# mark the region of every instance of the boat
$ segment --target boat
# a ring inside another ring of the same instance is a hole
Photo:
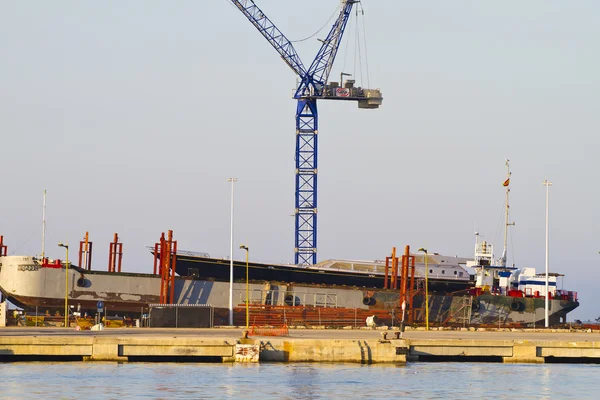
[[[24,309],[63,310],[66,296],[68,304],[79,311],[96,312],[98,302],[102,301],[108,313],[144,314],[151,305],[165,303],[161,293],[165,284],[169,286],[169,303],[180,305],[210,305],[214,310],[214,324],[227,325],[231,298],[236,325],[243,325],[247,311],[253,324],[324,325],[338,326],[363,325],[366,318],[376,316],[381,324],[397,325],[405,321],[410,324],[520,326],[541,326],[545,319],[545,303],[548,296],[549,325],[566,323],[568,313],[579,305],[577,292],[557,289],[557,273],[548,274],[548,294],[545,290],[546,275],[537,274],[533,268],[518,268],[507,265],[507,238],[509,214],[510,168],[507,160],[505,232],[503,255],[496,260],[492,245],[476,236],[473,259],[447,256],[423,251],[412,253],[407,245],[404,257],[395,257],[395,248],[385,260],[368,261],[333,259],[309,266],[238,261],[213,257],[205,253],[170,249],[164,254],[172,254],[166,270],[172,272],[172,278],[165,279],[156,268],[161,257],[159,245],[150,249],[155,261],[155,273],[127,273],[113,267],[106,271],[90,270],[91,259],[84,263],[85,268],[45,257],[0,255],[0,290],[7,299]],[[233,286],[229,283],[231,266],[233,266]],[[111,243],[111,252],[118,245],[115,234],[115,243]]]
[[[378,315],[382,322],[393,319],[398,303],[398,289],[383,289],[385,262],[330,260],[311,267],[249,263],[248,303],[259,320],[266,316],[276,319],[281,312],[292,316],[294,310],[304,309],[304,318],[310,319],[312,314],[323,316],[318,324],[339,325],[346,322],[339,317],[351,314],[354,318],[364,322],[367,316]],[[2,256],[0,260],[0,290],[9,301],[27,310],[50,311],[63,311],[67,294],[69,306],[83,312],[95,313],[98,301],[102,301],[108,313],[143,314],[151,304],[160,304],[161,277],[157,274],[90,270],[74,265],[67,265],[64,261],[30,256]],[[177,251],[176,271],[192,263],[194,268],[187,266],[188,276],[175,275],[173,303],[183,305],[211,305],[215,310],[215,324],[227,324],[229,293],[228,271],[229,261],[210,258],[206,255],[185,251]],[[467,259],[431,254],[429,266],[433,292],[446,293],[450,290],[464,290],[472,285],[472,278],[461,264]],[[246,298],[245,263],[234,261],[233,295],[237,320],[243,317]],[[268,279],[267,271],[278,273],[278,269],[286,269],[283,276],[291,276],[296,282],[286,282],[279,279]],[[416,281],[425,275],[425,263],[415,264]],[[333,278],[341,284],[324,283]],[[350,285],[355,281],[362,285]],[[68,294],[65,289],[69,281]]]
[[[497,260],[494,255],[493,245],[484,241],[479,242],[479,233],[475,233],[476,238],[474,258],[466,265],[476,271],[476,280],[474,288],[468,291],[472,299],[472,312],[469,318],[470,322],[476,324],[495,324],[518,323],[529,326],[544,326],[546,322],[546,307],[548,307],[548,325],[566,324],[567,320],[567,314],[579,306],[577,291],[559,290],[557,286],[557,278],[563,275],[557,273],[539,274],[532,268],[518,268],[507,265],[507,251],[508,229],[515,224],[509,221],[509,201],[511,174],[509,159],[505,163],[507,170],[507,176],[503,184],[505,188],[505,199],[504,242],[502,255]]]
[[[246,263],[234,261],[233,303],[236,325],[243,325],[247,295],[252,321],[275,324],[320,325],[341,326],[363,324],[366,318],[375,315],[382,324],[397,325],[401,320],[401,295],[398,289],[385,288],[385,261],[372,261],[329,260],[314,266],[291,266],[255,263],[247,264],[250,277],[247,294],[245,280]],[[478,242],[475,260],[470,261],[465,259],[434,254],[410,254],[415,261],[412,305],[408,311],[413,324],[423,323],[425,316],[424,276],[428,273],[428,289],[429,321],[433,324],[524,326],[539,324],[544,320],[544,299],[540,292],[540,276],[527,269],[493,266],[493,247],[485,242]],[[108,313],[134,316],[146,313],[150,304],[160,304],[161,277],[157,274],[89,270],[57,260],[28,256],[2,256],[0,260],[0,290],[9,301],[27,310],[41,312],[63,310],[67,293],[69,307],[95,314],[98,301],[102,301]],[[188,271],[185,276],[177,275],[174,279],[174,303],[182,305],[211,305],[214,309],[215,325],[227,325],[229,297],[229,260],[212,258],[205,254],[177,251],[176,271]],[[551,276],[550,322],[554,325],[565,322],[567,313],[578,306],[577,294],[556,289],[556,275]],[[468,273],[467,266],[477,269],[475,276]],[[285,276],[293,276],[293,281],[284,281]],[[68,294],[65,289],[66,280],[69,284]],[[332,279],[340,284],[328,283]]]

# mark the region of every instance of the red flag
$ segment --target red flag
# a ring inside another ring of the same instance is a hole
[[[506,179],[503,183],[503,185],[504,187],[509,186],[510,182],[510,178]]]

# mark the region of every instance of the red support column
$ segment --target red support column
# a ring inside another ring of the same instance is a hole
[[[159,243],[155,243],[154,250],[154,265],[153,274],[155,275],[158,273],[160,266],[159,260],[160,262],[159,255],[159,248],[160,244]]]
[[[410,255],[410,247],[405,245],[405,252],[402,258],[401,284],[401,289],[400,293],[401,297],[401,301],[407,301],[408,306],[407,296],[408,280],[408,259]]]
[[[80,267],[82,267],[83,253],[84,252],[83,247],[83,241],[80,241],[79,245],[79,249],[78,256],[79,254],[78,260],[78,264],[76,264]]]
[[[93,243],[91,242],[89,242],[89,248],[88,255],[89,261],[87,265],[88,268],[86,269],[91,270],[92,261],[92,257]]]
[[[114,239],[112,243],[110,243],[109,249],[108,272],[121,272],[121,268],[123,251],[122,252],[123,246],[119,241],[117,232],[114,235]],[[118,258],[118,263],[116,262]]]
[[[169,297],[170,281],[170,273],[172,257],[171,258],[172,246],[172,230],[168,230],[168,236],[166,245],[164,269],[163,273],[165,286],[164,295],[165,303],[171,304]]]
[[[123,245],[122,243],[118,243],[117,245],[118,263],[118,272],[120,273],[122,270],[122,263],[123,249]]]
[[[0,256],[7,256],[7,247],[3,242],[3,236],[0,236]]]
[[[171,264],[171,273],[170,282],[171,288],[170,295],[169,304],[174,304],[175,302],[175,275],[176,265],[177,241],[172,241],[173,247],[172,259]]]
[[[415,256],[409,256],[407,261],[407,265],[409,268],[410,274],[409,295],[408,293],[409,299],[408,305],[409,311],[409,323],[413,324],[415,317],[415,311],[413,307],[413,303],[415,294]]]
[[[166,281],[165,276],[165,272],[167,269],[167,261],[168,257],[167,252],[167,246],[165,237],[163,232],[160,239],[160,254],[161,258],[160,267],[161,282],[160,295],[160,304],[166,304],[166,292],[165,287]]]
[[[390,288],[396,289],[397,287],[398,275],[398,260],[396,256],[396,247],[393,247],[392,252],[392,272],[390,284]]]
[[[90,233],[86,232],[84,240],[80,241],[79,248],[79,261],[78,266],[82,268],[87,270],[91,270],[92,250],[92,242],[89,241],[89,234]]]
[[[389,265],[391,257],[386,257],[385,266],[384,287],[383,285],[384,289],[388,289],[389,267],[391,266]]]
[[[176,263],[177,241],[173,241],[173,231],[172,230],[168,231],[168,236],[166,239],[164,232],[161,235],[160,242],[155,244],[154,253],[154,273],[159,274],[161,278],[159,300],[160,304],[171,304],[175,303],[175,275]]]

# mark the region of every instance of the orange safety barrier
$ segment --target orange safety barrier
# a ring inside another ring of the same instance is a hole
[[[257,326],[253,325],[249,333],[249,336],[289,336],[289,330],[287,324],[280,327],[262,326]]]

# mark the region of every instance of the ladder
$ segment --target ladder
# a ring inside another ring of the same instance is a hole
[[[443,322],[444,325],[448,323],[452,318],[455,322],[464,324],[463,326],[470,324],[472,313],[473,296],[465,296],[462,298],[462,302],[460,306],[456,311],[452,312],[449,309],[449,314],[447,318]]]

